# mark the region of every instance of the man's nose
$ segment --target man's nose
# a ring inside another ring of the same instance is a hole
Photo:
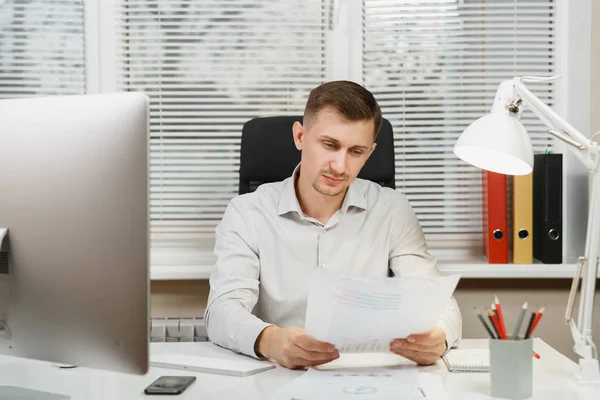
[[[341,175],[345,173],[347,165],[347,152],[343,150],[339,150],[341,151],[336,152],[335,158],[331,161],[330,166],[332,170],[337,174],[335,175]]]

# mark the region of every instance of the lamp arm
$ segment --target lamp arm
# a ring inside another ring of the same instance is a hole
[[[544,103],[527,88],[520,78],[513,78],[514,87],[517,94],[540,120],[550,129],[550,133],[567,143],[575,156],[592,172],[598,169],[599,148],[598,144],[585,136]],[[556,132],[555,127],[561,130]]]
[[[600,148],[599,144],[588,138],[576,129],[531,92],[522,81],[522,78],[514,78],[514,88],[518,95],[541,121],[552,130],[558,128],[560,132],[551,132],[556,136],[568,143],[571,150],[587,168],[592,175],[593,181],[589,207],[585,249],[585,255],[580,257],[576,273],[574,277],[565,317],[570,327],[575,344],[574,349],[580,356],[581,375],[584,380],[598,381],[599,377],[598,360],[598,353],[592,337],[592,322],[596,279],[598,275],[598,253],[600,249]],[[577,325],[571,317],[575,293],[582,275],[580,306]],[[567,136],[570,140],[564,140],[560,134]]]
[[[585,256],[579,258],[569,297],[565,318],[565,322],[569,325],[574,341],[574,351],[581,357],[580,362],[581,370],[584,380],[596,381],[600,380],[600,372],[598,362],[598,351],[592,336],[592,325],[595,287],[599,264],[598,253],[600,246],[600,225],[597,220],[600,216],[600,171],[594,170],[593,177],[592,195],[590,201],[585,249]],[[583,275],[582,280],[578,319],[576,324],[572,317],[573,303],[581,275]]]
[[[597,169],[593,172],[592,193],[590,202],[586,240],[585,257],[585,268],[583,272],[582,291],[582,307],[580,307],[583,316],[580,328],[584,337],[589,338],[589,342],[593,345],[592,339],[592,323],[595,288],[598,272],[598,253],[600,248],[600,173]]]
[[[593,146],[594,142],[580,132],[543,102],[527,88],[520,78],[514,78],[514,82],[515,88],[521,99],[525,101],[535,115],[550,128],[559,128],[566,132],[570,136],[578,142],[587,148]]]

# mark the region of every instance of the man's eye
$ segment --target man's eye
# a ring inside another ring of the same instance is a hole
[[[335,146],[330,142],[324,142],[324,146],[328,148],[332,148]]]
[[[359,156],[363,154],[363,152],[359,150],[355,150],[354,152],[353,150],[354,155]]]

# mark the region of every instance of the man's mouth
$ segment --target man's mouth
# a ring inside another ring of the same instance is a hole
[[[323,175],[328,181],[335,182],[340,182],[344,181],[344,179],[338,178],[333,177],[329,175]]]

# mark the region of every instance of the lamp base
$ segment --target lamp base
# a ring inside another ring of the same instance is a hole
[[[575,382],[583,386],[587,386],[596,385],[600,386],[600,367],[599,360],[593,359],[586,359],[580,358],[579,363],[579,373],[574,376]]]

